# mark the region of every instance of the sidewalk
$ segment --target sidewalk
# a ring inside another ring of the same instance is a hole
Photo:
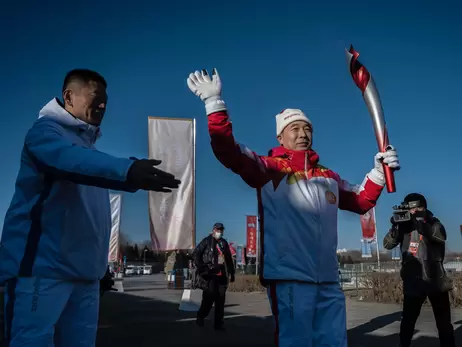
[[[213,330],[211,321],[202,329],[195,325],[195,313],[178,311],[182,290],[168,290],[162,282],[155,281],[148,285],[143,283],[133,286],[127,281],[125,294],[107,293],[102,299],[97,347],[129,347],[196,346],[208,345],[235,346],[273,346],[273,324],[266,295],[262,293],[228,293],[225,319],[227,331],[218,333]],[[399,330],[400,306],[388,304],[365,303],[347,300],[349,339],[349,347],[392,347],[397,345],[397,334]],[[415,346],[435,347],[439,346],[435,325],[431,309],[424,307],[416,327]],[[453,311],[453,320],[456,329],[457,345],[462,345],[462,309]]]

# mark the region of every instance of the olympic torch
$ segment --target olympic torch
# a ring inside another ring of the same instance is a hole
[[[385,152],[389,144],[388,134],[385,121],[382,105],[378,91],[374,81],[368,70],[358,61],[359,53],[354,50],[353,46],[350,46],[350,49],[346,51],[347,62],[351,76],[357,86],[361,91],[371,117],[378,146],[380,152]],[[384,172],[387,190],[390,193],[396,192],[393,170],[383,163],[384,168]]]

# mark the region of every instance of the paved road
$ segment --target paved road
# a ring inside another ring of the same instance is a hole
[[[168,290],[161,274],[148,276],[128,278],[124,280],[125,293],[108,293],[102,299],[97,347],[104,347],[149,347],[218,345],[225,346],[273,346],[273,326],[266,295],[259,293],[228,293],[225,319],[227,331],[218,333],[212,329],[212,321],[208,321],[206,327],[199,329],[194,323],[195,313],[178,311],[182,290]],[[349,339],[349,347],[392,347],[397,345],[397,333],[399,329],[400,307],[396,305],[385,304],[365,303],[347,300]],[[431,310],[424,307],[416,327],[415,346],[435,347],[439,346]],[[454,310],[453,316],[457,337],[457,345],[462,346],[462,310]]]

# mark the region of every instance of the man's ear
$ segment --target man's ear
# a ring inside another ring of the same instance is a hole
[[[278,141],[281,146],[283,146],[283,144],[282,135],[278,135],[277,138]]]
[[[63,101],[65,106],[67,105],[71,107],[73,106],[72,95],[72,91],[70,89],[66,89],[63,93]]]

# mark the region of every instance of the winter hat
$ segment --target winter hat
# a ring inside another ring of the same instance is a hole
[[[312,125],[311,121],[308,118],[300,109],[285,109],[276,115],[276,124],[277,136],[279,136],[286,127],[287,126],[291,123],[297,121],[304,121],[311,125]]]
[[[404,203],[408,204],[407,203],[415,201],[419,201],[422,207],[428,208],[427,207],[427,203],[426,199],[423,195],[416,193],[410,193],[412,194],[408,194],[404,199]]]

